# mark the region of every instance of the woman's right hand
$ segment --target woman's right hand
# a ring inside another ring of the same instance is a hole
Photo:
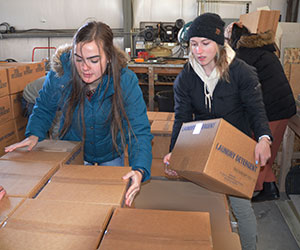
[[[30,151],[31,151],[34,146],[38,143],[38,137],[33,135],[30,136],[26,138],[22,141],[18,143],[13,144],[9,146],[5,147],[5,151],[6,153],[11,152],[18,148],[25,147],[27,146],[27,150]]]
[[[0,200],[2,200],[2,199],[6,194],[6,193],[5,189],[1,186],[0,187]]]
[[[166,174],[173,177],[178,177],[178,176],[177,172],[169,168],[171,155],[172,154],[171,152],[169,153],[166,155],[165,155],[163,160],[164,164],[164,170],[165,174]]]

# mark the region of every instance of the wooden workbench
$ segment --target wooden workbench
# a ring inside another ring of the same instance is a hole
[[[183,69],[184,63],[174,64],[165,63],[161,64],[141,63],[129,63],[127,67],[136,73],[144,73],[148,74],[148,92],[149,96],[148,101],[148,107],[149,111],[154,111],[154,89],[155,85],[160,84],[155,81],[155,74],[174,75],[176,75]]]
[[[293,117],[289,119],[288,125],[283,138],[282,145],[282,153],[280,163],[279,189],[280,192],[285,192],[285,185],[286,177],[290,169],[292,160],[294,158],[299,158],[300,155],[299,152],[294,152],[294,146],[295,134],[300,137],[300,103],[298,100],[297,105],[297,114],[293,116]]]

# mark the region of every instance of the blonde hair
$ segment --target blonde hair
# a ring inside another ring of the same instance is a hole
[[[229,82],[229,63],[228,63],[226,50],[224,45],[221,45],[217,44],[218,50],[215,57],[215,61],[217,70],[219,72],[220,78]]]

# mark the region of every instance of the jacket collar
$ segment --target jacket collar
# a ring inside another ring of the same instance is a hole
[[[245,35],[241,36],[241,37],[237,44],[237,48],[243,47],[248,48],[253,48],[262,47],[275,44],[274,43],[273,40],[273,35],[272,31],[266,31],[268,32],[255,34]]]
[[[72,47],[70,44],[66,44],[61,46],[56,50],[56,51],[51,61],[51,69],[55,72],[58,77],[61,77],[65,72],[70,70],[70,65],[71,59],[70,61]]]

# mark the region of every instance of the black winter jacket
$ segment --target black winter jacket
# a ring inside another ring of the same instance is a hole
[[[262,135],[267,135],[272,136],[269,128],[262,97],[260,86],[257,75],[253,67],[248,65],[240,59],[234,59],[230,65],[229,71],[230,77],[230,83],[223,80],[219,80],[214,90],[211,108],[211,113],[205,103],[205,99],[202,79],[197,75],[191,66],[187,63],[184,68],[177,77],[174,83],[175,118],[172,135],[170,150],[171,152],[174,146],[183,122],[190,122],[196,120],[205,120],[219,118],[223,118],[234,126],[251,137],[251,129],[252,127],[256,138]]]
[[[260,34],[252,34],[248,36],[241,36],[241,37],[237,44],[236,56],[250,65],[255,67],[257,71],[260,82],[262,86],[263,99],[269,121],[273,121],[291,118],[296,112],[296,106],[292,91],[279,59],[274,53],[275,49],[273,42],[271,32]]]

